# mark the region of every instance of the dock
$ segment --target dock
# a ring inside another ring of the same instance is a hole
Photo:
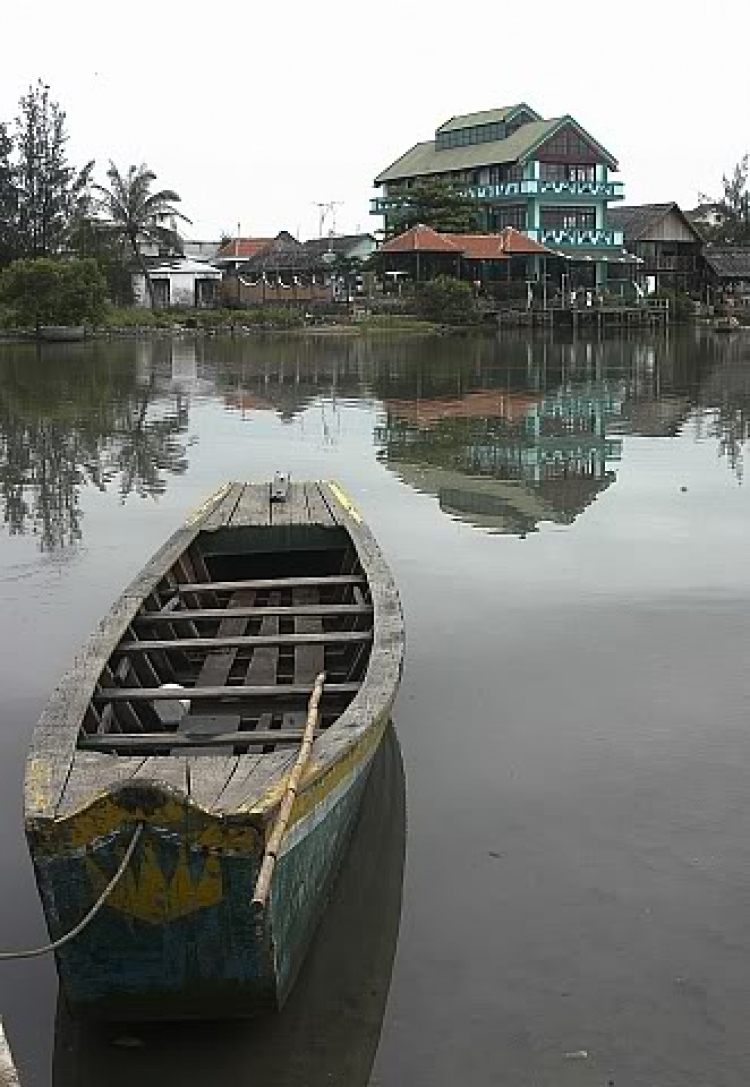
[[[4,1032],[2,1021],[0,1019],[0,1087],[20,1087],[20,1081],[17,1074],[13,1060],[11,1051]]]
[[[670,322],[670,312],[668,304],[650,304],[646,305],[574,306],[552,305],[522,309],[510,309],[502,307],[482,307],[485,312],[495,312],[499,328],[540,327],[554,329],[563,328],[572,329],[574,333],[584,329],[600,332],[641,328],[666,328]]]

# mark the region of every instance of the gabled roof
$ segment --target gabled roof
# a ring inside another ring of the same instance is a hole
[[[257,237],[235,238],[219,249],[214,259],[236,259],[249,258],[265,250],[277,242],[287,242],[291,244],[300,244],[288,231],[281,231],[277,236],[261,238]]]
[[[440,234],[430,227],[418,224],[401,234],[383,244],[380,251],[386,253],[427,252],[446,252],[458,255],[462,249],[452,240],[452,235]]]
[[[505,227],[501,232],[503,250],[508,256],[529,254],[554,255],[550,249],[539,243],[512,227]]]
[[[520,103],[516,105],[462,115],[457,115],[440,125],[436,131],[440,133],[465,128],[500,122],[508,120],[514,115],[522,111],[527,112],[536,120],[541,120],[540,115],[525,103]]]
[[[623,231],[626,244],[631,244],[641,240],[648,240],[650,234],[670,213],[675,212],[683,221],[686,226],[695,236],[696,241],[703,242],[702,236],[675,202],[612,207],[607,209],[607,221],[610,226]]]
[[[703,252],[704,258],[711,269],[720,279],[735,280],[750,280],[750,248],[736,247],[715,248],[709,245]]]
[[[418,143],[378,175],[374,182],[375,186],[391,181],[474,168],[493,164],[522,163],[531,157],[532,153],[563,127],[570,125],[597,151],[612,169],[617,169],[617,160],[569,115],[552,119],[527,122],[504,139],[446,149],[437,150],[434,141]]]
[[[385,253],[438,252],[460,253],[466,260],[509,260],[512,256],[530,254],[553,255],[552,251],[511,227],[506,227],[502,232],[494,234],[460,233],[442,233],[423,225],[418,225],[385,243],[380,250]]]

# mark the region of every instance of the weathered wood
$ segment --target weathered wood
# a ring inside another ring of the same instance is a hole
[[[239,757],[238,766],[230,782],[213,806],[214,813],[223,817],[230,816],[241,810],[246,811],[259,802],[265,792],[279,781],[293,763],[296,756],[296,748],[282,748],[263,755],[254,755],[250,754]]]
[[[305,494],[304,485],[300,483],[290,483],[285,499],[272,501],[271,508],[271,523],[275,525],[309,525],[308,507]]]
[[[195,583],[180,583],[174,587],[182,594],[190,594],[217,591],[232,591],[245,588],[260,589],[277,589],[281,590],[305,585],[334,586],[342,585],[365,584],[365,578],[361,575],[332,575],[315,577],[297,577],[262,579],[253,579],[238,581]]]
[[[374,609],[368,604],[310,604],[308,605],[293,605],[261,606],[245,608],[232,608],[233,613],[242,618],[261,618],[271,615],[275,615],[281,618],[294,618],[298,616],[319,616],[323,617],[371,615]],[[189,609],[170,614],[152,613],[136,617],[134,624],[139,628],[151,626],[155,623],[172,623],[174,619],[207,620],[221,620],[226,616],[227,608]]]
[[[311,524],[317,524],[326,527],[336,527],[337,522],[332,515],[328,504],[324,501],[317,483],[304,483],[305,494],[308,510],[308,519]]]
[[[177,639],[124,641],[116,649],[116,654],[138,654],[156,651],[212,650],[249,647],[341,644],[355,642],[366,642],[372,640],[372,631],[332,631],[328,633],[276,635],[255,635],[228,637],[201,637],[186,639]]]
[[[271,523],[270,507],[270,488],[268,484],[257,485],[247,484],[228,524],[232,527],[251,526],[265,526]]]
[[[82,719],[102,670],[113,648],[121,639],[143,601],[162,583],[176,558],[192,541],[200,530],[203,521],[223,499],[223,490],[214,495],[179,528],[152,557],[112,606],[110,610],[93,632],[54,691],[34,731],[27,762],[24,799],[27,830],[31,830],[41,822],[52,819],[70,771]]]
[[[143,764],[131,777],[134,782],[146,781],[165,784],[187,796],[190,796],[190,786],[189,759],[182,754],[178,755],[168,755],[152,756],[146,759]],[[155,744],[153,749],[164,749],[170,746],[169,741],[175,734],[169,733],[154,734],[161,740],[161,744]]]
[[[256,698],[271,699],[285,699],[308,698],[311,692],[309,685],[280,684],[265,686],[249,686],[241,685],[204,687],[200,688],[186,687],[184,693],[162,688],[110,688],[102,689],[93,696],[96,703],[116,702],[145,702],[163,700],[173,700],[178,696],[192,701],[199,700],[247,700]],[[356,683],[341,683],[326,685],[326,696],[355,694],[359,689],[360,685]]]
[[[272,830],[267,842],[252,900],[253,909],[264,911],[270,891],[272,879],[278,854],[291,816],[302,773],[310,757],[318,722],[319,705],[323,692],[325,676],[322,672],[317,678],[309,701],[307,719],[302,737],[302,742],[295,762],[286,785],[285,792]]]
[[[56,810],[56,818],[64,818],[81,808],[90,804],[93,798],[103,795],[134,776],[143,766],[147,753],[131,758],[99,753],[108,749],[88,749],[79,747],[72,764],[66,784]],[[106,740],[112,740],[122,734],[116,733],[105,733]]]
[[[301,741],[303,734],[303,729],[291,729],[245,730],[200,733],[199,731],[186,733],[176,732],[165,733],[115,734],[104,736],[87,736],[80,741],[80,749],[85,752],[104,752],[123,751],[147,753],[151,751],[172,748],[184,753],[217,747],[266,745]],[[211,721],[211,717],[204,720]]]
[[[236,756],[227,754],[218,745],[210,749],[216,757],[210,758],[203,754],[199,765],[193,766],[191,774],[191,799],[204,806],[211,803],[235,770]],[[236,648],[225,652],[212,652],[207,655],[196,681],[199,686],[210,685],[226,685],[236,654]],[[255,590],[240,590],[232,596],[219,627],[219,634],[242,636],[247,627],[247,618],[234,614],[244,606],[252,605],[255,597]],[[240,729],[240,717],[233,718],[223,715],[223,725],[220,731],[226,732],[233,728]],[[189,724],[196,721],[196,716],[189,714],[182,720],[179,731],[188,731]],[[214,722],[218,719],[214,715],[210,720]],[[195,752],[191,747],[187,753]],[[209,718],[202,718],[207,722]]]
[[[235,481],[229,487],[220,503],[209,516],[205,518],[201,526],[203,530],[210,531],[220,528],[227,524],[232,516],[243,493],[246,485]]]
[[[191,764],[190,783],[191,799],[198,801],[200,795],[202,803],[205,799],[207,779],[211,780],[212,789],[218,789],[220,781],[216,779],[223,777],[222,784],[226,782],[234,770],[236,756],[227,756],[224,750],[226,745],[220,741],[216,744],[210,744],[211,737],[239,735],[241,720],[240,715],[196,715],[188,714],[182,719],[176,733],[190,740],[194,738],[198,741],[194,746],[179,747],[181,752],[188,755],[200,753],[202,757],[199,764]],[[218,757],[211,760],[212,766],[204,768],[204,753],[214,754]]]

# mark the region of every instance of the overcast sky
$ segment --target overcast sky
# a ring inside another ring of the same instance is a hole
[[[526,101],[545,117],[570,113],[617,157],[628,203],[675,201],[692,208],[700,192],[719,193],[722,177],[750,147],[747,76],[750,5],[746,0],[716,0],[702,4],[660,0],[576,0],[570,4],[552,0],[380,0],[367,4],[351,0],[232,0],[168,3],[163,0],[37,0],[31,5],[2,0],[1,119],[15,118],[19,96],[40,76],[68,114],[70,159],[78,165],[95,157],[101,181],[110,157],[121,167],[145,161],[158,175],[158,185],[176,189],[194,225],[187,233],[196,238],[218,237],[220,231],[266,236],[284,228],[305,237],[318,236],[318,201],[342,201],[336,209],[336,232],[374,229],[382,221],[368,214],[373,176],[416,142],[431,138],[437,125],[451,115]]]

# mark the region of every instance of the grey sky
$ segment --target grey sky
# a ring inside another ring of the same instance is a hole
[[[26,6],[5,0],[2,13],[3,62],[0,68],[0,118],[14,118],[21,93],[40,75],[68,114],[71,158],[78,164],[95,157],[101,180],[109,157],[122,167],[144,160],[157,172],[159,185],[178,189],[195,238],[215,236],[222,230],[264,235],[286,228],[305,237],[318,235],[318,201],[343,201],[336,214],[336,230],[374,229],[381,221],[369,215],[372,177],[415,142],[430,138],[437,124],[451,115],[525,100],[546,117],[570,112],[619,159],[628,203],[676,199],[684,208],[695,205],[699,192],[719,193],[721,178],[750,147],[746,81],[750,5],[744,0],[714,0],[709,5],[660,0],[561,3],[556,0],[404,0],[367,3],[315,0],[197,2],[44,0]]]

